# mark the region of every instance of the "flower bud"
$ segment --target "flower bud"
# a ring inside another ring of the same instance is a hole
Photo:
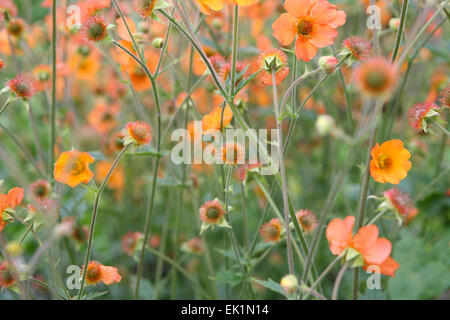
[[[321,136],[325,136],[331,133],[331,132],[335,125],[335,119],[328,115],[319,115],[316,122],[316,127],[317,133]]]
[[[295,293],[295,292],[298,288],[298,280],[296,276],[291,274],[284,276],[281,280],[280,284],[282,288],[285,293],[290,295]]]
[[[152,43],[153,47],[154,47],[158,49],[159,49],[163,47],[164,41],[162,38],[158,37],[158,38],[153,39]]]
[[[319,60],[319,65],[322,71],[323,70],[325,73],[329,74],[333,73],[335,71],[336,67],[339,62],[337,58],[333,56],[322,56]]]
[[[399,28],[400,24],[400,18],[391,18],[389,22],[389,26],[392,31],[397,32]]]
[[[17,242],[9,242],[6,246],[6,251],[11,257],[15,257],[19,256],[22,252],[22,246]]]

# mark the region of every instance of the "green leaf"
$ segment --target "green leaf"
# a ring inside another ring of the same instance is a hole
[[[242,274],[233,272],[228,270],[222,270],[214,277],[208,277],[212,280],[222,283],[230,284],[233,287],[237,285],[243,281],[243,279]]]
[[[268,281],[260,280],[255,278],[251,278],[251,280],[269,289],[282,295],[287,298],[289,298],[289,297],[283,290],[280,284],[276,282],[269,278]]]

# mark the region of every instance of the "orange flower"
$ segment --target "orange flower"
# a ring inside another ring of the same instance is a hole
[[[18,276],[13,268],[5,261],[1,263],[0,264],[0,288],[5,289],[13,285],[14,285],[18,278]]]
[[[105,266],[100,263],[96,261],[90,261],[88,264],[85,281],[87,285],[92,285],[97,283],[102,282],[107,285],[108,285],[120,282],[122,278],[118,272],[117,268],[108,266]]]
[[[151,143],[152,137],[152,131],[151,126],[146,123],[142,121],[137,121],[133,122],[126,123],[125,132],[126,136],[125,137],[125,144],[134,143],[138,145],[142,145]]]
[[[296,213],[296,216],[299,223],[302,228],[305,232],[309,233],[315,229],[317,227],[318,221],[315,214],[311,211],[307,209],[303,210],[301,210]]]
[[[370,172],[375,181],[382,183],[388,182],[392,184],[399,184],[406,176],[412,165],[409,159],[411,155],[409,151],[403,147],[403,141],[396,139],[384,142],[381,146],[377,143],[371,151],[372,159],[370,163]]]
[[[260,229],[260,234],[264,241],[267,242],[276,242],[280,239],[282,227],[280,221],[275,218],[262,225]]]
[[[212,111],[206,115],[202,118],[202,129],[204,133],[208,133],[209,130],[220,130],[221,128],[222,112],[222,108],[218,107],[217,107]],[[229,125],[233,117],[233,114],[230,107],[227,105],[224,111],[223,116],[223,123],[222,128],[224,128],[228,125]]]
[[[0,232],[4,230],[5,225],[10,222],[10,219],[6,220],[4,220],[3,213],[6,209],[13,209],[22,202],[24,195],[24,191],[22,188],[18,188],[16,187],[17,188],[13,188],[6,194],[0,194]]]
[[[383,197],[384,196],[388,202],[388,206],[394,210],[404,219],[408,222],[414,218],[420,211],[415,207],[414,203],[411,199],[408,194],[402,193],[400,189],[395,188],[391,188],[383,193]]]
[[[241,144],[233,142],[226,142],[222,147],[218,152],[219,152],[219,158],[222,162],[223,163],[229,165],[244,164],[245,162],[245,150],[243,146]]]
[[[224,0],[196,0],[197,3],[201,12],[206,15],[210,15],[211,14],[211,10],[217,11],[221,10],[224,6]]]
[[[297,38],[295,46],[296,55],[299,60],[309,61],[316,55],[318,48],[322,48],[332,44],[334,39],[338,34],[336,29],[344,24],[346,20],[346,14],[342,11],[336,9],[336,6],[331,4],[325,0],[286,0],[284,6],[287,12],[282,14],[272,25],[274,37],[281,42],[282,45],[288,46]]]
[[[276,85],[279,85],[288,75],[290,70],[287,63],[287,58],[285,53],[278,49],[269,49],[261,53],[257,61],[259,68],[264,69],[262,79],[262,83],[269,86],[273,85],[272,68],[274,68],[275,74]]]
[[[134,253],[137,247],[139,239],[143,236],[143,234],[139,232],[135,232],[131,231],[122,237],[121,243],[122,249],[127,255],[132,256]]]
[[[355,71],[354,77],[357,85],[362,92],[367,95],[372,97],[387,96],[390,94],[396,83],[398,68],[385,58],[383,57],[374,57],[362,63]]]
[[[336,218],[329,223],[326,230],[326,234],[330,247],[330,251],[335,255],[341,255],[347,249],[346,259],[351,259],[354,267],[362,266],[366,270],[371,266],[378,266],[382,274],[391,276],[395,276],[394,272],[400,265],[389,257],[392,250],[392,246],[390,241],[384,238],[379,238],[379,233],[377,225],[368,225],[361,228],[354,237],[352,233],[355,218],[352,216],[347,216],[344,220]]]
[[[210,224],[216,224],[222,217],[225,213],[225,211],[217,198],[212,201],[208,201],[204,204],[202,206],[199,210],[200,214],[200,217],[203,222]]]
[[[118,124],[117,116],[120,111],[120,106],[116,104],[108,104],[104,99],[100,99],[95,102],[95,107],[89,112],[88,117],[88,123],[96,130],[100,133],[104,134],[109,132],[117,127],[119,123]]]
[[[73,188],[81,183],[88,183],[92,179],[94,175],[89,168],[89,164],[94,162],[96,160],[88,153],[84,152],[80,152],[76,150],[71,151],[63,152],[59,157],[55,165],[54,172],[55,180],[62,183],[66,184]]]

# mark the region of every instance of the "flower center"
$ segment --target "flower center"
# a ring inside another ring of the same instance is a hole
[[[386,76],[383,72],[375,70],[374,70],[368,74],[367,78],[367,82],[370,87],[374,89],[379,89],[383,88],[387,81],[387,77]]]
[[[298,34],[303,36],[307,36],[311,34],[313,31],[313,24],[309,21],[305,20],[301,20],[298,24],[297,26]]]
[[[377,161],[378,159],[378,164],[379,168],[384,169],[386,169],[390,167],[392,163],[392,159],[387,156],[383,154],[381,154],[380,156],[379,154]]]
[[[84,163],[80,160],[74,160],[69,166],[70,174],[73,175],[78,175],[82,173],[85,169],[85,167]]]
[[[220,218],[221,212],[219,209],[215,207],[212,207],[207,209],[206,214],[207,217],[212,220],[216,220]]]

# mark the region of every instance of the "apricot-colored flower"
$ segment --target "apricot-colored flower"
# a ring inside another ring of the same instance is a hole
[[[126,124],[125,131],[126,134],[125,141],[126,144],[130,143],[134,143],[140,145],[148,144],[151,142],[153,134],[152,131],[151,126],[146,123],[142,121],[136,121],[134,122],[130,122]]]
[[[307,209],[303,210],[301,210],[296,213],[296,216],[299,223],[303,230],[309,233],[314,230],[317,226],[318,222],[316,215],[311,211]]]
[[[134,253],[137,247],[139,239],[144,235],[140,232],[135,232],[131,231],[122,237],[121,243],[122,251],[124,251],[127,255],[132,256]]]
[[[276,85],[279,85],[288,75],[290,70],[288,66],[286,54],[282,51],[278,49],[273,48],[266,50],[260,54],[257,61],[258,67],[264,70],[262,77],[262,83],[269,86],[273,85],[273,81],[272,72],[275,72],[275,77]]]
[[[120,111],[120,106],[116,104],[108,104],[106,100],[100,99],[95,102],[94,108],[89,113],[87,118],[88,122],[94,129],[100,133],[105,134],[116,128],[119,124],[117,117]]]
[[[344,220],[336,218],[329,223],[326,230],[326,234],[330,247],[330,251],[335,255],[341,255],[345,249],[353,249],[357,253],[352,255],[351,259],[360,263],[354,266],[362,266],[366,271],[369,266],[376,266],[380,267],[382,273],[387,275],[394,276],[394,271],[398,268],[399,264],[389,257],[392,250],[392,246],[390,241],[384,238],[379,238],[379,233],[377,225],[368,225],[363,227],[357,232],[355,236],[351,236],[355,219],[353,216],[347,216]],[[362,258],[362,262],[357,260]]]
[[[24,195],[24,189],[15,187],[15,188],[10,189],[8,193],[6,194],[0,194],[0,232],[4,230],[5,225],[11,221],[9,220],[5,220],[3,216],[3,212],[7,209],[12,209],[12,210],[23,201]]]
[[[208,133],[209,130],[219,130],[229,125],[233,117],[233,114],[230,107],[227,105],[223,113],[223,119],[222,116],[222,107],[217,107],[212,111],[206,115],[202,118],[202,129],[203,133]],[[221,119],[223,122],[221,127]]]
[[[216,224],[222,217],[225,213],[225,211],[220,203],[218,199],[213,199],[215,200],[205,202],[199,210],[200,214],[200,217],[203,222],[210,224]]]
[[[135,0],[133,4],[133,7],[136,12],[144,19],[150,19],[152,15],[157,0]]]
[[[13,285],[14,285],[18,278],[18,276],[15,271],[8,263],[9,262],[3,261],[5,262],[0,263],[0,288],[5,289]]]
[[[408,114],[408,121],[411,127],[415,129],[419,133],[423,132],[427,132],[427,126],[426,117],[433,117],[438,114],[434,110],[440,108],[436,104],[432,103],[425,103],[423,104],[416,104],[409,109]]]
[[[395,87],[398,72],[398,68],[385,58],[383,57],[374,57],[363,62],[355,71],[354,77],[357,85],[362,92],[367,95],[373,97],[388,96]]]
[[[317,54],[318,48],[322,48],[332,44],[334,39],[338,34],[336,29],[344,24],[346,20],[346,14],[342,11],[336,9],[336,6],[331,4],[325,0],[286,0],[284,6],[287,12],[282,14],[272,25],[274,37],[281,42],[282,45],[287,46],[291,44],[297,37],[295,48],[296,55],[299,60],[310,61]]]
[[[50,195],[51,190],[51,186],[49,182],[45,180],[41,179],[34,182],[30,185],[30,189],[32,197],[37,200],[41,201]]]
[[[31,99],[35,91],[35,89],[33,83],[29,80],[24,78],[23,75],[18,75],[13,79],[7,82],[6,85],[17,97],[27,100]]]
[[[108,285],[120,282],[122,278],[118,272],[117,268],[109,266],[105,266],[100,263],[96,261],[90,261],[88,264],[85,281],[87,285],[93,285],[102,282],[107,285]]]
[[[55,165],[54,172],[55,180],[62,183],[66,184],[73,188],[81,183],[88,183],[93,178],[94,174],[89,168],[89,164],[93,163],[95,160],[89,153],[73,150],[71,151],[63,152],[59,157]]]
[[[260,234],[264,242],[277,242],[280,238],[282,229],[282,225],[278,219],[275,218],[262,225],[260,229]]]
[[[394,140],[387,141],[381,144],[381,146],[377,143],[371,151],[372,159],[370,163],[370,173],[376,182],[383,183],[399,184],[406,176],[412,165],[409,160],[411,156],[410,152],[405,148],[403,142],[397,139],[392,139]]]
[[[218,150],[219,154],[219,160],[223,163],[229,165],[245,164],[245,149],[241,144],[233,142],[228,142],[223,145],[221,149]]]
[[[91,15],[83,25],[83,33],[86,39],[92,41],[97,42],[102,40],[106,38],[107,32],[107,24],[104,19],[103,16],[95,15]]]
[[[413,219],[420,211],[415,207],[414,203],[411,199],[408,194],[402,193],[400,189],[395,188],[391,188],[383,193],[383,195],[389,203],[389,207],[398,212],[399,215],[404,218],[407,222]]]

